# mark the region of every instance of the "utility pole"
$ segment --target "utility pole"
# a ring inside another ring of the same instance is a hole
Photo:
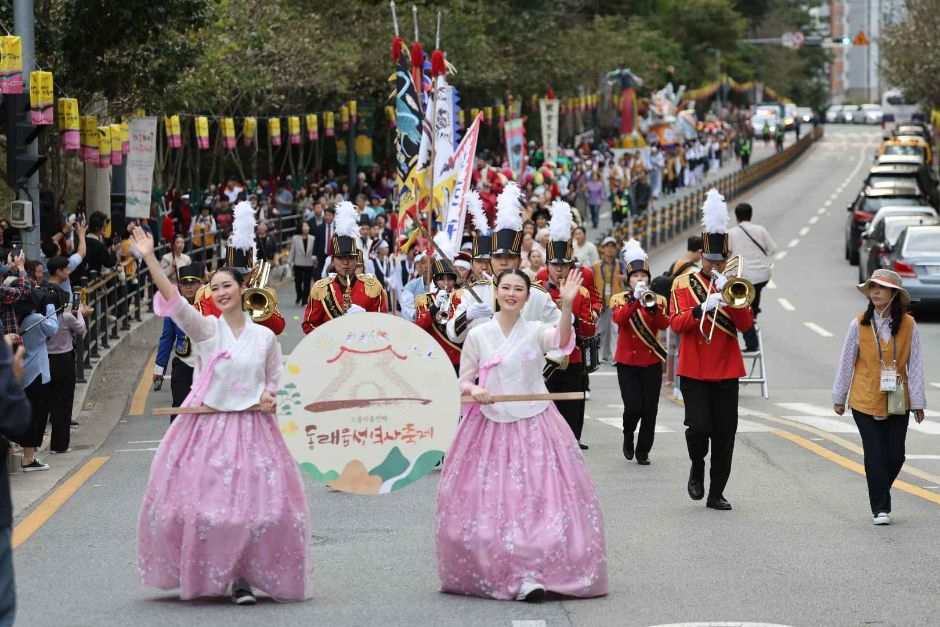
[[[30,73],[35,70],[34,9],[33,0],[14,0],[14,32],[21,37],[24,93],[29,94]],[[33,227],[22,231],[22,243],[27,259],[40,259],[39,196],[39,175],[37,170],[27,178],[24,186],[17,186],[15,192],[18,199],[28,200],[32,203]],[[34,140],[26,146],[26,156],[38,159],[38,138]]]

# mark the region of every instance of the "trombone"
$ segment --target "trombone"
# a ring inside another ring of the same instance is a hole
[[[749,306],[753,301],[756,295],[756,290],[751,282],[741,277],[743,270],[743,261],[740,256],[734,256],[727,261],[724,272],[720,273],[713,269],[708,291],[706,297],[711,294],[719,275],[723,275],[728,279],[725,285],[721,290],[722,300],[726,306],[737,309]],[[704,329],[705,321],[710,317],[706,314],[700,318],[699,331],[705,337],[706,343],[710,343],[713,337],[720,306],[715,308],[714,312],[711,317],[711,327],[707,334]]]

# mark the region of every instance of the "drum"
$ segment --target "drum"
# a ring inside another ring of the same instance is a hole
[[[590,373],[596,371],[600,365],[599,361],[599,352],[601,337],[599,333],[591,337],[581,340],[582,361],[585,373]]]

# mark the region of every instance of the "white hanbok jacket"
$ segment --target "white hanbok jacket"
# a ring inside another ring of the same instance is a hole
[[[557,325],[560,318],[560,311],[548,292],[533,286],[530,290],[528,299],[522,313],[522,320],[536,321],[551,325]],[[458,329],[458,320],[465,319],[467,308],[478,301],[466,293],[469,288],[465,285],[461,301],[453,315],[448,321],[446,327],[448,337],[453,342],[459,343],[464,341],[469,330],[488,322],[488,318],[481,318],[470,321],[465,329]],[[483,303],[490,304],[496,311],[495,287],[494,282],[490,282],[471,285],[473,290]]]

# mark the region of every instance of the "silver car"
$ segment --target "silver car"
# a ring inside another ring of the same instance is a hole
[[[843,105],[840,114],[840,121],[847,124],[858,123],[863,123],[864,121],[859,106],[855,105]]]
[[[884,265],[898,273],[902,277],[903,287],[909,291],[913,302],[919,307],[933,307],[940,306],[940,226],[909,226],[902,232]]]
[[[827,109],[825,113],[825,121],[830,124],[835,123],[841,122],[841,117],[842,105],[830,105]]]

